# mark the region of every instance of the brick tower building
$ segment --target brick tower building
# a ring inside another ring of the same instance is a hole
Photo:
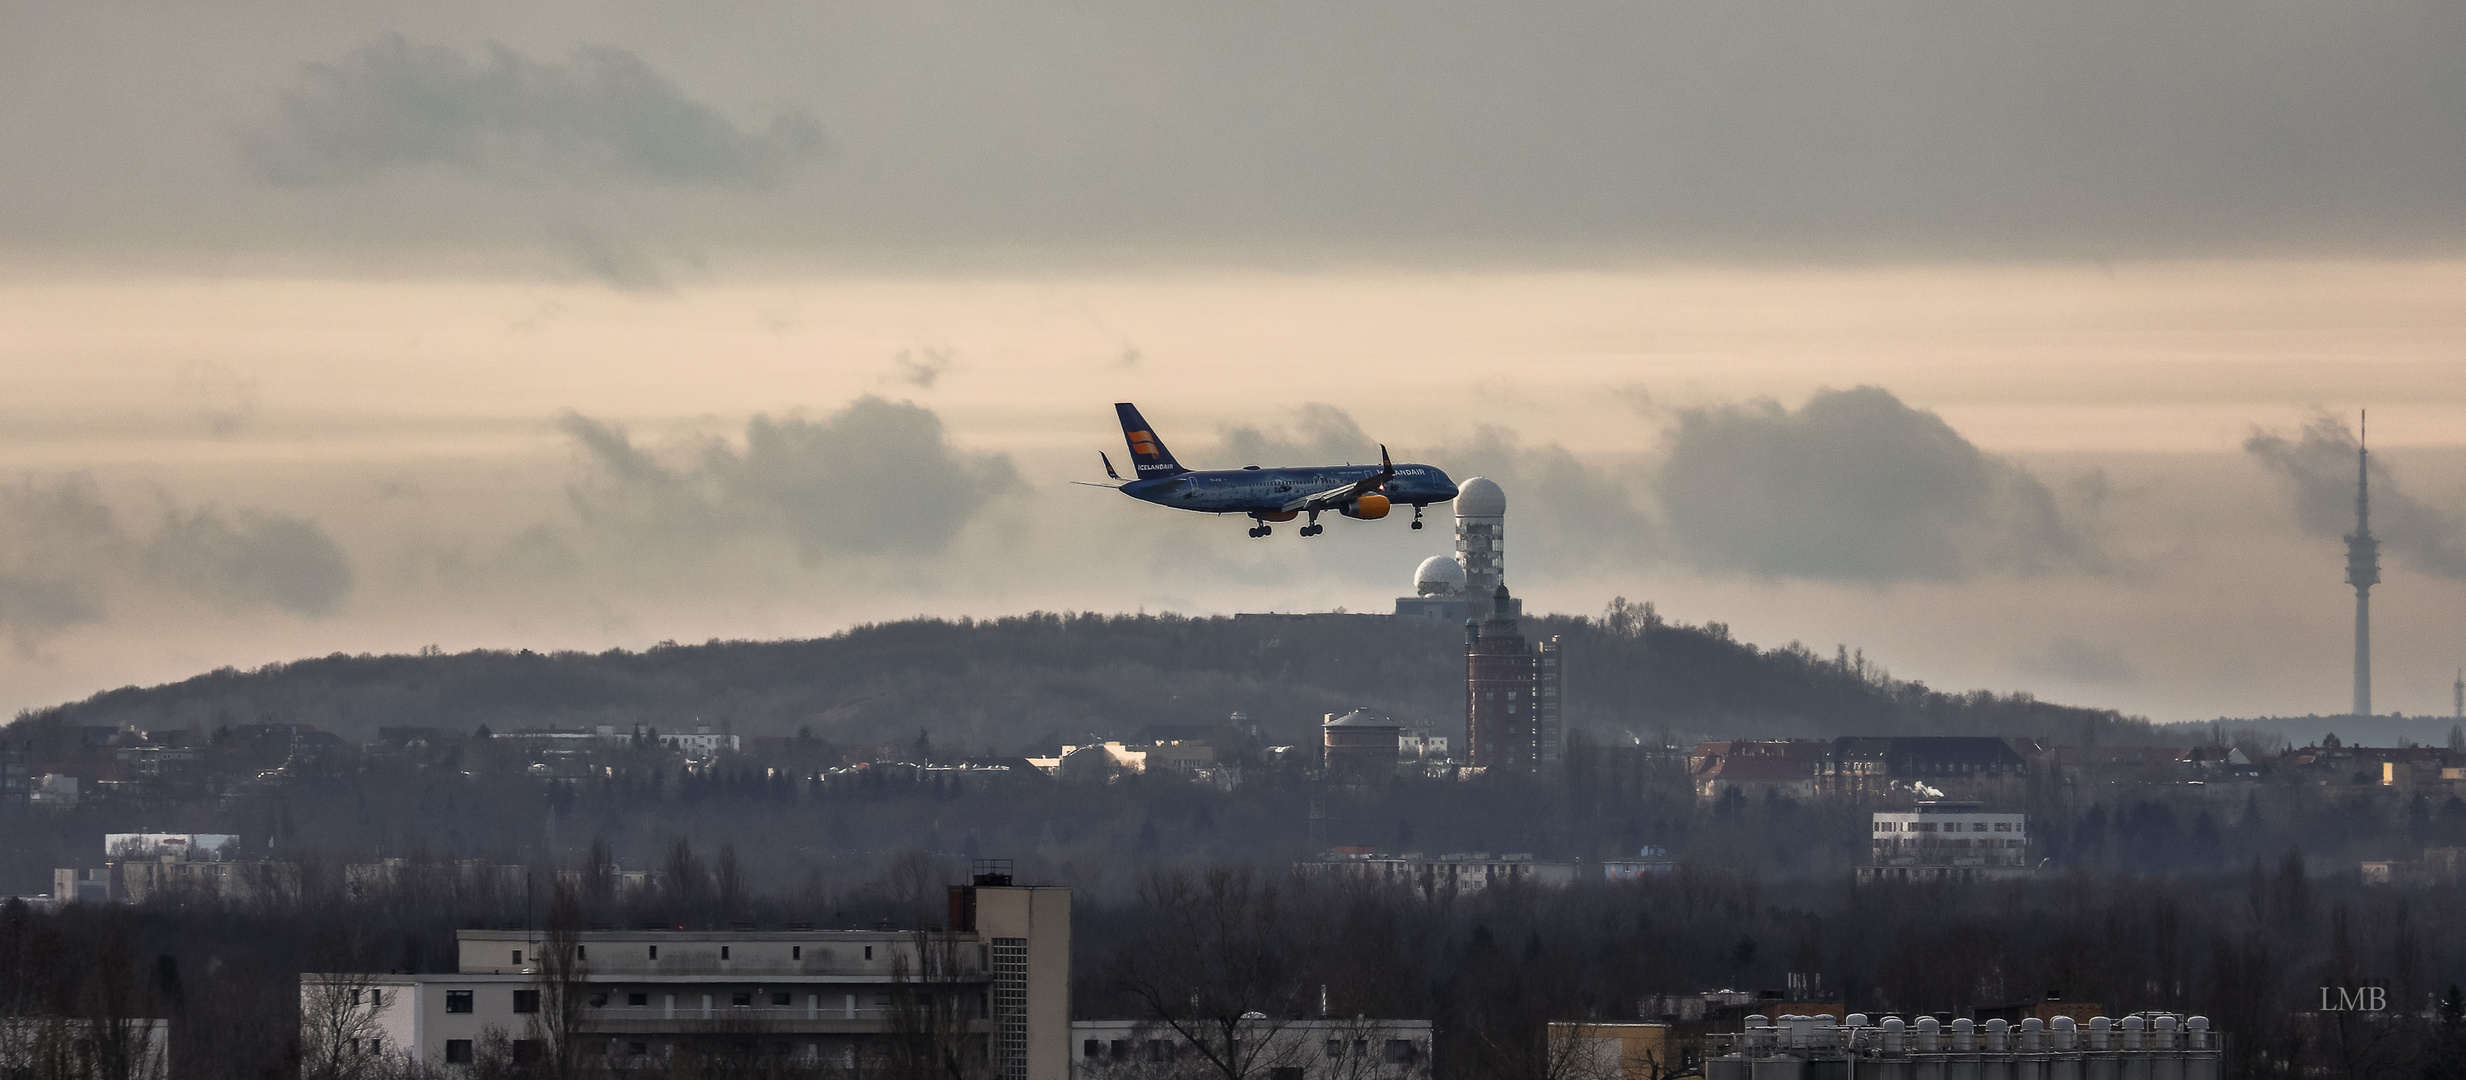
[[[1491,614],[1484,621],[1467,623],[1467,721],[1466,744],[1470,764],[1494,771],[1536,774],[1559,764],[1564,743],[1561,703],[1565,686],[1560,639],[1554,638],[1529,648],[1520,631],[1515,604],[1503,582],[1495,587]]]

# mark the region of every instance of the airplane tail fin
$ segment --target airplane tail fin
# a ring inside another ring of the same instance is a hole
[[[1116,406],[1128,446],[1135,477],[1141,479],[1170,476],[1186,472],[1131,403],[1123,402]]]

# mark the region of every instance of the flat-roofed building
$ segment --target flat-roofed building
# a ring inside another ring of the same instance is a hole
[[[817,1067],[877,1072],[925,1039],[999,1080],[1067,1080],[1070,890],[1015,886],[1000,872],[952,889],[949,927],[913,930],[582,931],[561,942],[540,931],[460,931],[456,972],[423,974],[318,973],[302,976],[303,1053],[326,1049],[394,1055],[424,1067],[473,1065],[497,1045],[517,1063],[546,1060],[554,1047],[585,1062],[629,1068],[679,1060],[769,1059]],[[550,954],[570,945],[570,959]]]
[[[2015,876],[2029,873],[2033,864],[2028,856],[2026,814],[1986,812],[1978,802],[1920,802],[1912,810],[1881,812],[1872,814],[1870,861],[1857,870],[1860,880],[1958,879]]]

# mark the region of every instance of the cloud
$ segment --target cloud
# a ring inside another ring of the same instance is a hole
[[[264,511],[242,510],[230,515],[210,507],[190,513],[172,513],[146,549],[145,564],[155,575],[228,608],[271,607],[306,615],[332,614],[352,589],[352,574],[339,546],[312,521]]]
[[[2077,637],[2066,636],[2053,639],[2041,647],[2023,652],[2018,658],[2019,666],[2028,673],[2036,676],[2091,685],[2128,685],[2138,681],[2139,673],[2116,645],[2091,642]]]
[[[733,535],[772,535],[787,538],[809,564],[833,555],[931,554],[943,550],[988,501],[1018,486],[1019,478],[1007,455],[970,455],[950,445],[939,416],[918,405],[866,396],[820,421],[756,416],[746,426],[741,446],[715,440],[702,444],[677,465],[634,445],[625,429],[570,412],[559,424],[582,452],[593,474],[571,490],[576,508],[587,523],[609,530],[665,535],[685,540]]]
[[[126,527],[89,477],[73,475],[44,481],[30,479],[0,490],[0,625],[22,654],[77,625],[104,622],[116,608],[159,606],[163,587],[204,598],[230,611],[269,607],[308,616],[334,613],[351,591],[353,576],[338,545],[309,520],[257,510],[166,509],[161,526],[149,537]]]
[[[76,475],[45,484],[29,480],[0,490],[0,629],[5,629],[20,652],[27,652],[45,640],[79,624],[99,621],[103,616],[103,586],[128,557],[131,546],[113,514],[89,479]]]
[[[931,389],[939,379],[954,367],[957,356],[956,351],[948,348],[925,347],[917,349],[902,349],[892,359],[896,380],[923,389]]]
[[[261,180],[294,187],[346,184],[394,171],[446,168],[496,182],[525,184],[548,178],[583,183],[769,188],[824,150],[819,123],[799,109],[777,112],[764,126],[745,131],[628,51],[601,47],[578,49],[565,64],[538,61],[501,45],[489,45],[474,58],[449,48],[386,33],[334,62],[303,65],[271,114],[237,134],[241,155]]]
[[[1219,431],[1224,463],[1212,467],[1237,467],[1256,464],[1266,467],[1314,465],[1347,462],[1377,463],[1378,443],[1344,410],[1328,404],[1312,403],[1303,405],[1290,425],[1264,428],[1253,425],[1230,426]]]
[[[2303,532],[2316,537],[2341,538],[2354,529],[2358,440],[2339,418],[2321,412],[2307,421],[2296,438],[2255,428],[2243,448],[2282,481]],[[2372,528],[2382,547],[2418,571],[2453,580],[2466,580],[2465,521],[2457,514],[2421,502],[2400,491],[2386,457],[2372,457],[2370,503]]]
[[[1795,413],[1773,401],[1680,411],[1653,484],[1676,553],[1705,569],[1758,575],[1873,582],[1962,579],[1982,571],[2025,573],[2097,566],[2095,546],[2061,512],[2053,493],[2021,467],[1982,452],[1930,411],[1914,410],[1880,387],[1862,387],[1819,392]]]

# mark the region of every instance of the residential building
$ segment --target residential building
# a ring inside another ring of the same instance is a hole
[[[1198,1021],[1178,1027],[1164,1021],[1084,1020],[1070,1024],[1074,1052],[1070,1080],[1179,1080],[1227,1074],[1208,1059],[1232,1060],[1242,1075],[1263,1080],[1431,1080],[1432,1030],[1429,1021],[1372,1019],[1274,1019],[1253,1013],[1239,1023],[1231,1040],[1215,1025]]]
[[[25,805],[32,793],[33,777],[31,769],[32,742],[28,740],[14,741],[0,738],[0,810]]]
[[[1864,1080],[1921,1080],[1938,1077],[2165,1077],[2171,1080],[2215,1080],[2219,1075],[2222,1035],[2211,1030],[2207,1017],[2152,1016],[2094,1017],[2086,1026],[2067,1015],[2045,1021],[2033,1016],[2016,1025],[1997,1018],[1981,1024],[1963,1018],[1944,1024],[1929,1016],[1909,1023],[1895,1016],[1870,1025],[1865,1014],[1817,1015],[1750,1016],[1741,1033],[1708,1036],[1702,1074],[1706,1080],[1794,1080],[1854,1076]]]
[[[1398,751],[1400,760],[1426,761],[1447,759],[1450,749],[1450,739],[1442,734],[1435,734],[1428,727],[1414,726],[1403,728],[1399,734]]]
[[[1631,880],[1660,876],[1674,872],[1677,866],[1662,846],[1647,845],[1640,848],[1638,857],[1606,859],[1601,864],[1606,880]]]
[[[1416,852],[1391,855],[1355,851],[1332,852],[1317,862],[1300,864],[1306,870],[1372,880],[1409,889],[1429,899],[1510,885],[1562,888],[1575,882],[1579,873],[1577,863],[1538,861],[1529,854],[1456,853],[1432,857]]]
[[[52,894],[62,902],[143,902],[167,894],[214,894],[230,899],[248,899],[296,879],[295,869],[261,860],[239,860],[239,837],[231,834],[106,833],[103,866],[54,869]]]
[[[1975,802],[1923,801],[1910,811],[1877,812],[1872,815],[1870,861],[1856,872],[1860,880],[1969,879],[2026,875],[2032,871],[2025,814],[1987,812]]]
[[[45,773],[30,784],[29,806],[54,810],[66,810],[75,808],[80,800],[78,777],[54,773]]]
[[[741,749],[741,740],[737,735],[713,733],[708,725],[698,725],[692,735],[677,733],[656,733],[656,740],[660,746],[681,752],[691,757],[710,757],[724,749],[732,752]]]
[[[323,973],[302,975],[303,1044],[331,1049],[342,1039],[434,1068],[470,1065],[498,1037],[517,1061],[545,1059],[552,1043],[588,1061],[623,1067],[708,1055],[750,1055],[820,1067],[876,1069],[918,1038],[952,1040],[996,1080],[1065,1080],[1069,1072],[1070,891],[1013,885],[1006,869],[989,869],[951,891],[948,927],[910,930],[581,931],[571,934],[571,961],[550,952],[563,946],[540,931],[460,931],[457,971],[426,974]]]

